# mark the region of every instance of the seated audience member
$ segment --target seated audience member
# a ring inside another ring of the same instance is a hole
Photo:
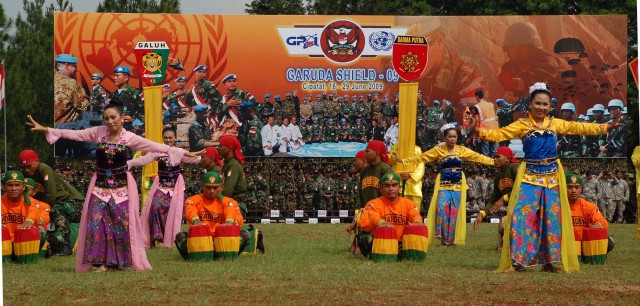
[[[401,178],[394,172],[390,172],[382,175],[379,180],[379,187],[381,196],[368,202],[359,220],[359,225],[363,231],[359,236],[359,239],[365,240],[360,242],[362,254],[368,258],[371,252],[373,241],[373,233],[377,227],[381,226],[388,227],[394,227],[397,232],[399,241],[401,241],[405,225],[416,224],[422,224],[422,218],[415,203],[399,196]],[[367,249],[362,249],[364,245]]]

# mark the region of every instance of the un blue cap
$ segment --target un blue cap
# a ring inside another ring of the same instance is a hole
[[[389,98],[389,96],[388,95],[384,95],[384,98]]]
[[[357,118],[359,119],[356,119],[356,122],[361,122],[361,118]]]
[[[268,93],[264,95],[264,98],[269,98],[272,96]]]
[[[91,78],[96,78],[102,80],[103,78],[102,74],[98,73],[93,73],[92,75],[91,73]]]
[[[289,97],[291,96],[291,93],[286,93],[286,96]]]
[[[301,123],[307,122],[306,121],[306,119],[305,118],[301,118]]]
[[[506,105],[506,101],[503,99],[497,99],[496,102],[498,105]]]
[[[377,97],[379,94],[377,93],[375,93],[372,95]]]
[[[341,118],[340,121],[341,122],[346,122],[346,119],[345,118]]]
[[[165,84],[164,83],[163,88],[169,88],[172,86],[169,84]]]
[[[354,95],[353,94],[352,99],[356,99],[357,97],[358,96]]]
[[[78,63],[78,59],[75,57],[69,54],[58,54],[60,55],[56,56],[55,61],[61,63],[65,63],[76,64]]]
[[[338,93],[334,91],[333,94],[333,95],[337,95]]]
[[[364,98],[364,96],[362,95],[360,95],[359,98]]]
[[[297,90],[293,90],[292,93],[297,93],[298,91]]]
[[[203,104],[199,104],[201,105],[196,105],[194,108],[194,112],[206,112],[208,110],[208,106]]]
[[[194,72],[199,71],[208,71],[208,67],[205,65],[199,65],[194,68]]]
[[[237,76],[234,74],[229,74],[222,79],[222,83],[226,83],[225,82],[232,79],[237,80]]]
[[[185,76],[181,76],[177,78],[176,78],[175,82],[182,81],[186,81],[186,77]]]
[[[319,119],[317,117],[313,117],[312,119],[313,121],[317,121]]]
[[[328,118],[328,122],[333,122],[333,118]]]
[[[280,99],[280,95],[275,95],[274,98],[276,99]]]
[[[436,100],[434,100],[433,103],[435,105],[440,105],[440,101]]]
[[[556,103],[557,103],[557,99],[555,98],[551,98],[551,102]]]
[[[346,99],[349,97],[348,94],[345,94],[343,97]]]
[[[135,119],[132,124],[132,126],[143,126],[143,122],[138,119]]]
[[[123,73],[130,74],[131,72],[130,68],[129,68],[125,66],[118,66],[114,69],[114,73]]]
[[[321,96],[322,95],[318,94],[317,93],[316,98],[321,98]]]

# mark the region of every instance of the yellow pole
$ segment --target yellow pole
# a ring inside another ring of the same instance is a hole
[[[398,123],[399,127],[398,136],[398,155],[403,159],[414,156],[415,154],[416,122],[417,107],[418,83],[399,83],[399,114]],[[404,165],[400,163],[396,163],[394,169],[398,174],[407,173],[413,173],[416,169],[418,165]]]
[[[631,157],[632,162],[635,168],[636,191],[636,196],[638,207],[638,213],[639,214],[635,215],[640,217],[640,179],[639,181],[640,173],[640,146],[636,146]],[[640,238],[640,218],[636,217],[638,218],[637,223],[636,230],[636,234],[637,238]]]
[[[145,137],[150,140],[160,143],[162,143],[162,131],[163,127],[162,118],[162,86],[150,86],[146,87],[143,87],[144,98],[145,130]],[[158,170],[157,162],[153,162],[143,167],[142,178],[142,182],[141,191],[142,189],[141,202],[143,207],[149,194],[152,181],[157,174]]]

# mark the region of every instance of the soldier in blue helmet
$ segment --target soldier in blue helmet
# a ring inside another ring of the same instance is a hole
[[[110,94],[105,88],[100,85],[103,78],[103,75],[99,73],[92,73],[91,76],[92,90],[90,94],[89,100],[90,106],[90,110],[100,112],[102,112],[108,101],[108,97]]]
[[[129,83],[131,71],[129,67],[125,66],[117,66],[114,70],[114,84],[116,85],[116,89],[110,96],[111,103],[118,103],[122,105],[123,113],[124,128],[128,130],[132,129],[132,122],[136,119],[138,119],[144,123],[144,105],[143,98],[140,91],[130,86]]]
[[[67,122],[71,122],[79,120],[81,115],[89,106],[89,99],[84,89],[75,78],[77,67],[78,59],[71,55],[67,54],[59,54],[55,59],[54,90],[54,120],[56,125]]]

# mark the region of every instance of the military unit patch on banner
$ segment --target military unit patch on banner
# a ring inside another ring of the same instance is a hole
[[[169,57],[169,48],[166,42],[162,41],[157,42],[137,42],[134,50],[142,80],[148,85],[156,85],[161,83],[164,79]]]
[[[427,65],[428,53],[428,44],[424,36],[399,36],[394,40],[392,55],[392,62],[395,70],[402,79],[409,81],[416,79],[424,72]]]

